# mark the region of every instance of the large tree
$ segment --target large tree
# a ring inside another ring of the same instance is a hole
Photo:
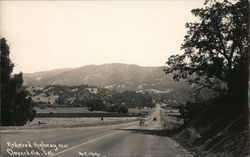
[[[12,73],[14,65],[10,59],[9,56],[10,53],[9,48],[5,39],[1,37],[0,41],[1,59],[1,125],[23,125],[28,121],[32,121],[35,115],[35,110],[33,110],[33,107],[32,102],[30,97],[28,97],[28,93],[24,90],[23,86],[23,82],[22,73],[12,75]]]
[[[195,84],[203,88],[203,87],[211,89],[220,93],[228,94],[242,99],[247,100],[248,65],[248,28],[249,24],[248,15],[248,0],[226,0],[217,2],[216,0],[214,1],[206,1],[204,8],[194,9],[190,12],[196,17],[198,21],[185,24],[188,30],[187,34],[184,38],[184,42],[180,48],[185,52],[180,55],[172,55],[166,63],[165,73],[173,73],[173,78],[176,80],[184,79],[191,84]]]

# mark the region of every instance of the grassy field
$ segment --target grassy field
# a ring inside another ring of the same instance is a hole
[[[43,109],[39,107],[35,107],[34,109],[38,112],[36,113],[48,113],[52,112],[57,113],[85,113],[92,112],[90,111],[85,107],[46,107]],[[129,108],[129,111],[127,112],[131,113],[148,112],[150,111],[150,108],[144,108],[140,109],[136,108]],[[96,112],[104,112],[102,111],[93,111]]]
[[[43,108],[35,107],[35,109],[37,112],[36,118],[37,117],[43,118],[50,117],[64,118],[83,117],[133,117],[144,116],[148,115],[151,111],[153,109],[149,108],[144,108],[140,109],[136,108],[129,108],[128,113],[129,114],[121,114],[113,112],[99,111],[94,111],[92,112],[87,109],[88,108],[78,107],[47,107]]]
[[[31,122],[27,123],[26,125],[22,126],[14,127],[16,126],[5,127],[1,127],[2,130],[15,129],[37,129],[56,128],[65,128],[82,127],[93,126],[106,125],[119,124],[137,121],[138,119],[138,117],[104,117],[104,119],[102,121],[101,118],[89,118],[81,117],[79,118],[36,118]]]
[[[36,113],[51,113],[49,112],[58,113],[86,113],[90,112],[87,108],[81,107],[45,107],[44,109],[37,107],[33,108],[38,112]],[[103,112],[101,111],[95,111],[95,112],[99,113],[97,112]]]
[[[101,120],[101,117],[62,117],[58,118],[52,117],[36,117],[33,121],[28,123],[24,126],[12,127],[2,127],[0,128],[4,130],[13,129],[35,129],[56,128],[68,128],[79,127],[94,126],[105,125],[120,124],[125,123],[134,122],[138,120],[138,116],[143,116],[150,115],[154,110],[154,108],[145,108],[141,109],[135,108],[129,108],[129,111],[130,117],[103,117],[103,120]],[[100,115],[106,112],[100,111],[96,111],[92,112],[86,109],[87,108],[77,107],[46,107],[43,109],[42,109],[38,107],[35,108],[38,114],[47,114],[51,112],[53,112],[53,114],[69,115],[80,114],[87,114],[91,113],[94,115]],[[130,116],[133,115],[137,115],[133,117]]]

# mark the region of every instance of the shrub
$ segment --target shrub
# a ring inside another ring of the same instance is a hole
[[[183,104],[179,107],[180,117],[181,118],[183,119],[184,123],[185,124],[186,124],[198,117],[198,116],[204,108],[204,105],[200,103],[194,102],[185,102],[187,103]]]

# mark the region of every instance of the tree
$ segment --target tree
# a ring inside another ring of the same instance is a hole
[[[187,23],[186,26],[188,30],[187,34],[184,38],[184,44],[182,44],[181,49],[185,52],[180,55],[174,55],[170,57],[166,63],[167,65],[164,70],[167,74],[172,72],[174,80],[178,81],[182,78],[191,84],[195,84],[202,88],[208,88],[218,92],[219,93],[225,93],[236,98],[233,100],[242,100],[247,101],[248,63],[248,28],[249,24],[248,17],[248,11],[249,5],[247,0],[242,0],[234,1],[224,0],[223,2],[207,1],[204,8],[194,9],[190,12],[194,13],[192,14],[200,19],[195,22]]]
[[[199,116],[199,115],[203,109],[201,105],[199,103],[195,102],[187,101],[189,102],[187,102],[183,104],[179,107],[180,116],[179,117],[183,119],[184,124],[189,124],[187,123],[193,120]]]
[[[9,57],[10,52],[6,40],[3,38],[0,39],[1,43],[0,42],[1,50],[1,125],[23,125],[28,121],[32,121],[34,117],[36,112],[33,109],[33,105],[30,97],[28,97],[28,92],[24,90],[23,85],[22,87],[23,82],[22,73],[17,74],[13,75],[11,74],[13,70],[14,65],[11,61]]]
[[[118,108],[118,113],[125,114],[129,113],[128,112],[128,108],[125,104],[121,104]]]
[[[87,100],[86,101],[86,106],[89,110],[94,111],[101,111],[105,110],[105,105],[102,100],[98,98],[93,98],[95,99]]]

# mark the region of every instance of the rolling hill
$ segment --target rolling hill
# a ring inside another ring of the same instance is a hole
[[[116,63],[112,64],[94,65],[89,65],[77,68],[60,69],[48,71],[32,73],[24,73],[24,84],[28,86],[37,86],[60,85],[74,86],[83,85],[88,85],[95,86],[112,90],[120,91],[131,90],[147,90],[151,89],[164,90],[168,89],[175,88],[181,84],[176,82],[172,79],[171,75],[166,75],[163,71],[163,67],[144,67],[136,65]]]

